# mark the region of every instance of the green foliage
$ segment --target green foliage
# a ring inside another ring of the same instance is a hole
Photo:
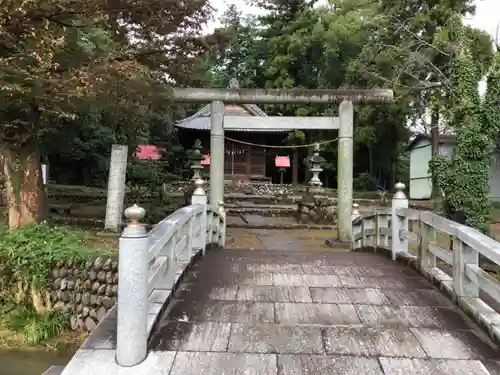
[[[134,158],[127,164],[127,171],[126,184],[135,195],[138,195],[143,192],[150,196],[154,196],[158,193],[161,186],[164,181],[164,175],[161,167],[157,161],[147,160],[142,160]]]
[[[285,139],[284,138],[284,142],[290,145],[297,145],[304,144],[306,140],[306,137],[304,132],[300,130],[296,130],[294,131],[289,133]]]
[[[23,342],[27,345],[35,345],[58,336],[69,327],[69,320],[67,315],[60,312],[52,311],[40,314],[36,312],[32,306],[10,307],[7,312],[7,305],[0,309],[2,316],[0,320],[0,324],[6,328],[21,334]]]
[[[50,178],[55,179],[62,184],[78,184],[88,186],[103,186],[107,180],[109,165],[110,150],[113,144],[129,144],[128,140],[120,135],[110,124],[105,122],[104,112],[96,108],[90,108],[86,111],[82,110],[77,118],[70,120],[59,121],[61,126],[55,131],[44,132],[40,139],[41,153],[50,166]]]
[[[487,233],[491,207],[491,203],[488,197],[489,187],[489,169],[493,152],[493,137],[497,135],[500,130],[498,119],[500,109],[497,104],[500,84],[499,64],[497,55],[488,80],[488,88],[485,99],[481,102],[477,91],[479,75],[474,67],[471,54],[465,45],[454,61],[451,81],[453,85],[453,95],[451,99],[450,117],[457,131],[457,143],[454,156],[450,159],[440,156],[433,159],[430,165],[431,171],[436,174],[438,186],[443,190],[449,211],[454,212],[462,212],[465,216],[466,224],[483,232]]]
[[[368,191],[373,190],[376,185],[376,182],[373,176],[366,172],[362,172],[357,176],[355,177],[353,182],[353,186],[355,190],[364,191]]]
[[[483,104],[483,112],[482,110],[484,128],[483,131],[492,136],[498,148],[500,143],[500,54],[498,51],[494,56],[492,65],[487,78],[487,89]]]
[[[81,234],[64,227],[53,227],[44,222],[38,225],[30,225],[14,230],[5,231],[0,234],[0,258],[6,265],[10,273],[27,285],[43,289],[48,289],[51,269],[57,261],[72,259],[76,261],[86,260],[103,252],[99,250],[91,250],[85,245],[86,238]]]

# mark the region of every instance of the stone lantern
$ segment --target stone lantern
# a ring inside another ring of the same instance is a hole
[[[325,163],[325,159],[319,155],[320,147],[319,143],[315,143],[314,146],[313,156],[309,157],[310,167],[310,172],[312,173],[312,177],[309,183],[310,187],[309,191],[312,193],[318,193],[322,192],[322,183],[319,178],[319,174],[323,169],[320,167]]]
[[[201,162],[204,158],[204,157],[201,153],[202,146],[201,145],[201,141],[197,138],[193,147],[193,153],[190,158],[193,164],[192,163],[191,169],[193,169],[193,176],[191,180],[193,183],[197,180],[202,179],[202,175],[201,173],[204,168],[204,167],[201,163]]]

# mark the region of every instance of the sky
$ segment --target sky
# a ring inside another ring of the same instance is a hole
[[[500,23],[500,0],[476,0],[476,14],[468,19],[468,22],[473,26],[477,28],[482,29],[488,32],[494,38],[496,38],[496,31],[497,27]]]

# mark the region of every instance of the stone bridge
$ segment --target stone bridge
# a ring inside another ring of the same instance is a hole
[[[92,333],[65,368],[52,368],[47,374],[78,375],[82,374],[179,375],[221,374],[230,375],[268,374],[389,375],[477,375],[500,374],[499,323],[500,284],[494,276],[483,271],[479,264],[479,254],[500,265],[500,244],[475,230],[442,218],[433,213],[408,209],[403,184],[398,184],[390,209],[363,216],[353,210],[352,241],[347,247],[327,250],[293,245],[289,232],[281,232],[288,241],[280,243],[279,232],[264,250],[234,249],[224,247],[225,233],[224,209],[216,211],[203,204],[203,197],[173,214],[148,233],[137,224],[144,212],[136,206],[125,212],[131,220],[120,241],[119,288],[118,303]],[[452,240],[452,250],[440,240],[443,235]]]

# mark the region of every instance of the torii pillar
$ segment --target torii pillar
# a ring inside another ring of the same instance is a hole
[[[339,104],[339,112],[338,127],[336,123],[336,118],[332,118],[328,123],[325,129],[339,129],[338,151],[338,239],[343,242],[351,242],[351,221],[353,193],[353,105],[363,103],[391,103],[393,99],[393,90],[375,89],[369,90],[341,89],[242,89],[234,87],[227,89],[191,88],[173,88],[173,100],[179,102],[193,103],[202,102],[212,102],[211,133],[210,193],[210,203],[214,209],[219,209],[219,203],[223,201],[224,187],[224,103],[245,104]],[[251,119],[253,127],[258,128],[264,125],[269,126],[273,120],[284,126],[299,129],[322,129],[326,118],[299,118],[267,117]],[[247,128],[250,118],[241,118],[241,122],[246,121]],[[308,125],[304,127],[304,119]],[[288,123],[284,124],[285,119]]]
[[[211,125],[210,148],[210,154],[211,158],[210,163],[210,182],[209,203],[214,211],[219,211],[219,202],[223,202],[224,198],[224,145],[224,103],[218,100],[211,103]]]
[[[352,221],[351,216],[353,197],[353,105],[351,101],[342,101],[339,106],[339,116],[340,120],[338,146],[337,187],[337,204],[338,216],[337,221],[338,235],[338,239],[343,242],[351,242]]]

